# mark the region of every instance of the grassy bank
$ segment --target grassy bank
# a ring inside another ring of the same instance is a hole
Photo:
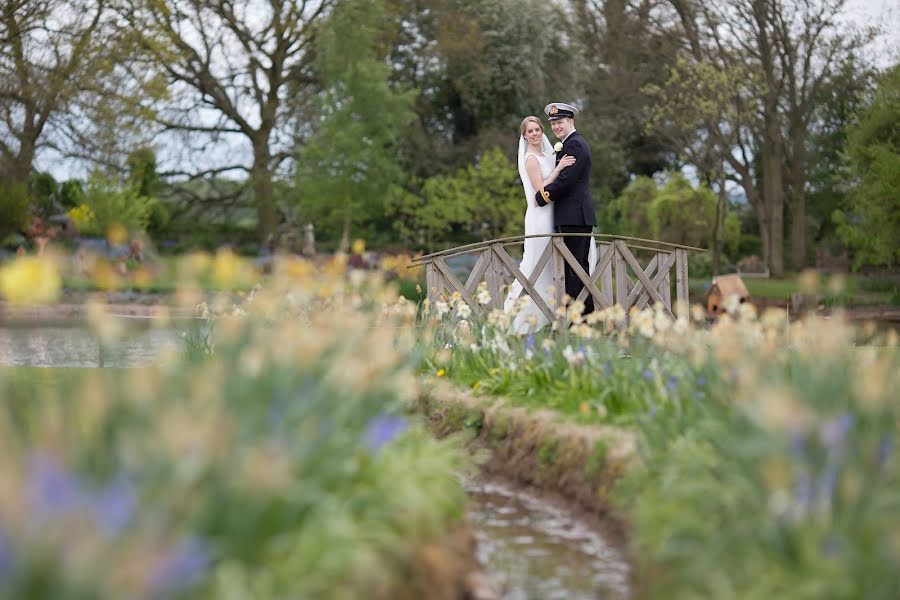
[[[792,598],[895,598],[900,592],[900,537],[900,465],[895,448],[900,418],[900,361],[894,339],[870,338],[868,347],[857,346],[861,335],[839,321],[812,318],[788,324],[783,312],[770,312],[757,319],[749,307],[709,329],[687,319],[673,323],[653,311],[632,315],[629,326],[613,311],[600,313],[584,324],[572,313],[573,328],[521,337],[506,335],[509,317],[496,313],[477,323],[461,318],[453,304],[430,307],[430,351],[420,367],[428,376],[449,380],[472,393],[503,394],[504,403],[534,415],[547,408],[569,423],[626,429],[636,435],[637,461],[618,482],[613,497],[631,525],[631,548],[643,597]],[[537,462],[554,454],[552,443],[533,444],[517,445]],[[579,479],[586,463],[581,459],[571,474]]]

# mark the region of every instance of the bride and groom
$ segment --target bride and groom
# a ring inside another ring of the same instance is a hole
[[[526,196],[525,236],[558,233],[591,233],[597,222],[589,189],[591,166],[591,153],[588,144],[576,130],[574,118],[579,109],[564,103],[550,103],[543,110],[549,116],[551,130],[560,141],[553,148],[543,130],[543,124],[537,117],[529,116],[521,122],[517,164]],[[523,295],[520,309],[513,322],[512,328],[515,333],[525,333],[539,329],[550,322],[528,295]],[[597,259],[596,244],[591,236],[564,237],[564,242],[586,272],[590,274]],[[551,240],[549,236],[525,238],[523,258],[519,268],[525,276],[531,278],[539,260]],[[533,285],[545,301],[552,298],[552,265],[548,262]],[[583,288],[583,283],[566,262],[565,271],[565,293],[575,299]],[[513,281],[505,303],[506,310],[511,310],[517,303],[523,291],[521,283]],[[585,302],[585,315],[593,310],[593,299],[589,294]]]

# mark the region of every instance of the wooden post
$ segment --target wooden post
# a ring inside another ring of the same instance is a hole
[[[618,304],[627,312],[629,308],[627,300],[630,290],[627,282],[629,279],[627,273],[627,264],[620,248],[624,243],[619,240],[615,240],[615,254],[613,260],[615,264],[615,274],[616,288],[615,292],[616,304]]]
[[[490,258],[490,265],[487,272],[488,274],[487,280],[488,288],[491,298],[490,308],[503,310],[506,296],[502,294],[502,288],[504,284],[504,279],[505,269],[503,263],[495,253],[492,247],[488,249],[491,253]],[[502,249],[502,245],[496,244],[495,245]]]
[[[671,284],[670,271],[666,269],[663,279],[658,288],[659,293],[662,297],[666,306],[671,313],[672,309],[671,294]],[[658,270],[662,271],[666,263],[666,259],[669,257],[669,253],[663,252],[659,252],[657,255],[657,260]]]
[[[426,264],[426,277],[427,297],[432,304],[439,299],[440,291],[440,283],[438,278],[440,275],[432,261],[429,260]]]
[[[561,253],[553,242],[554,236],[550,243],[552,247],[551,261],[553,266],[552,270],[553,276],[553,286],[554,290],[553,295],[555,302],[554,310],[564,305],[563,302],[563,297],[566,293],[565,288],[565,262]]]
[[[681,304],[685,307],[689,307],[688,268],[688,258],[687,251],[683,249],[676,249],[676,303]]]
[[[613,299],[613,272],[612,261],[609,261],[604,268],[600,277],[601,289],[601,293],[604,297],[609,305],[612,306],[614,302]],[[610,244],[598,244],[598,255],[602,257],[610,249]]]

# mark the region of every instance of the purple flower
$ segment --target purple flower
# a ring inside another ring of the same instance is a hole
[[[789,446],[791,454],[796,457],[801,457],[805,454],[806,435],[801,431],[793,431],[790,436]]]
[[[884,436],[879,444],[877,458],[879,466],[884,466],[884,465],[893,453],[894,445],[894,439],[892,434],[890,433]]]
[[[124,476],[119,476],[96,495],[91,506],[94,521],[98,528],[112,535],[117,534],[123,530],[132,519],[136,511],[137,499],[134,487]]]
[[[702,387],[706,386],[707,382],[707,379],[702,375],[698,376],[698,377],[696,382],[697,386]]]
[[[180,592],[199,582],[206,573],[210,565],[211,558],[205,543],[200,538],[189,537],[181,540],[150,571],[148,584],[149,598],[161,598]]]
[[[814,492],[812,480],[807,472],[803,471],[796,480],[795,485],[795,497],[800,506],[806,511],[811,507],[814,500]]]
[[[649,369],[645,369],[642,374],[643,378],[649,380],[653,379],[653,374]]]
[[[374,453],[379,451],[383,447],[405,431],[408,427],[408,421],[405,417],[386,415],[381,415],[374,418],[369,424],[364,437],[364,442],[367,448]]]
[[[525,345],[526,349],[531,349],[533,350],[535,346],[535,339],[533,334],[529,333],[526,337],[525,341]]]
[[[603,367],[602,367],[605,374],[606,375],[608,376],[611,372],[612,371],[611,364],[607,361],[608,362],[604,362]]]
[[[677,390],[678,380],[677,376],[672,375],[668,377],[666,386],[669,392],[674,392]]]
[[[836,450],[842,445],[846,435],[852,427],[854,420],[852,415],[848,412],[844,412],[838,417],[830,421],[823,426],[820,431],[820,438],[825,447],[831,450]]]
[[[38,453],[31,456],[28,461],[28,472],[26,478],[26,487],[31,506],[38,519],[42,520],[71,511],[80,505],[82,501],[81,487],[77,477],[65,471],[55,458],[47,454]]]
[[[833,466],[829,466],[822,475],[819,480],[819,491],[820,497],[826,500],[830,504],[832,501],[838,478],[838,472],[837,468]]]

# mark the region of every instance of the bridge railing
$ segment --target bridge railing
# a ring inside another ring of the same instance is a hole
[[[547,234],[541,235],[508,237],[466,245],[418,257],[413,263],[426,269],[427,296],[432,303],[439,300],[443,294],[452,295],[455,291],[477,313],[492,309],[502,309],[506,300],[505,286],[514,280],[520,283],[522,290],[552,322],[556,317],[550,305],[534,286],[540,274],[549,264],[552,275],[552,304],[562,307],[565,291],[565,265],[569,265],[585,286],[576,300],[584,302],[590,293],[596,307],[601,309],[618,304],[627,312],[632,306],[641,309],[650,304],[661,304],[669,315],[674,318],[671,293],[672,275],[674,270],[676,303],[688,304],[688,252],[706,252],[700,248],[633,237],[599,234]],[[530,277],[520,271],[519,264],[506,250],[508,246],[522,244],[527,238],[551,238]],[[593,236],[598,245],[598,260],[591,273],[587,273],[565,245],[564,237]],[[449,258],[466,254],[477,254],[478,258],[464,283],[446,262]],[[491,299],[485,306],[478,303],[475,296],[480,282],[485,282]],[[638,250],[651,256],[645,268],[635,256],[632,250]]]

